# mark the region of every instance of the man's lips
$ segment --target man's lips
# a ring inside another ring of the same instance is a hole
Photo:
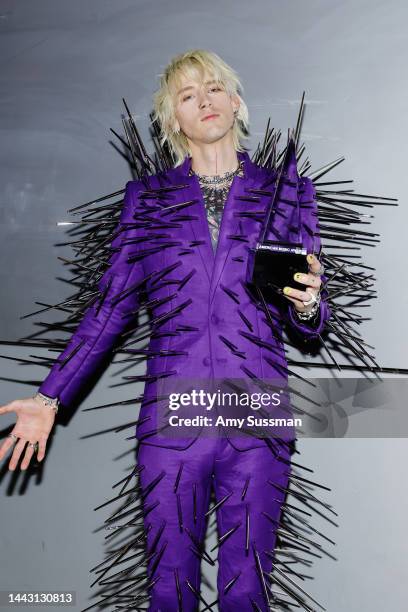
[[[217,114],[211,114],[206,116],[201,120],[204,121],[208,119],[214,118],[220,116]]]

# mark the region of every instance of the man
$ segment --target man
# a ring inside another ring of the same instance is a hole
[[[305,341],[319,336],[331,313],[324,299],[319,301],[321,265],[312,251],[318,252],[317,220],[313,213],[314,188],[310,180],[299,178],[298,198],[303,207],[302,240],[308,251],[309,273],[296,277],[305,289],[286,288],[287,309],[269,302],[268,313],[249,289],[246,274],[249,251],[256,245],[262,221],[271,203],[276,177],[272,170],[255,165],[240,144],[248,121],[247,107],[238,92],[239,81],[233,70],[214,53],[196,50],[175,57],[166,68],[155,96],[155,114],[161,125],[163,142],[167,142],[176,160],[176,167],[143,180],[128,182],[119,226],[113,240],[109,266],[99,282],[99,298],[86,312],[78,328],[33,399],[18,400],[1,409],[18,413],[16,427],[0,449],[0,459],[17,439],[9,467],[14,470],[28,440],[22,466],[26,470],[38,442],[38,459],[42,461],[58,403],[69,406],[122,334],[134,321],[144,295],[152,311],[146,375],[133,378],[147,381],[137,428],[139,469],[148,570],[146,585],[150,611],[197,610],[200,596],[200,561],[215,563],[203,546],[211,490],[214,486],[218,532],[218,600],[220,611],[269,610],[269,603],[275,596],[266,576],[273,566],[273,554],[290,472],[290,445],[284,440],[270,440],[252,435],[207,435],[201,431],[179,437],[160,431],[157,401],[163,380],[216,379],[225,377],[251,380],[286,379],[286,359],[281,335],[283,318]],[[291,241],[295,210],[289,207],[280,223],[280,236]]]

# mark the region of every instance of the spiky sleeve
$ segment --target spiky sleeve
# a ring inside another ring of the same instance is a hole
[[[321,248],[321,244],[318,221],[318,212],[316,198],[316,190],[312,180],[307,177],[302,177],[300,182],[299,195],[299,200],[302,222],[301,228],[302,234],[302,242],[308,253],[314,253],[318,258]],[[323,331],[327,322],[330,318],[331,314],[330,308],[327,299],[328,293],[324,286],[328,278],[323,274],[321,277],[322,284],[321,289],[321,300],[319,310],[312,324],[298,320],[295,310],[294,304],[288,300],[286,319],[287,324],[306,340],[317,338]]]
[[[124,200],[118,224],[110,245],[107,267],[97,282],[97,298],[86,311],[79,325],[64,350],[56,360],[48,375],[38,390],[50,397],[58,397],[62,405],[69,406],[88,380],[100,366],[106,356],[110,352],[119,336],[123,332],[139,303],[138,291],[143,275],[142,262],[137,260],[136,256],[138,239],[142,230],[135,222],[134,217],[142,185],[142,181],[129,181],[126,185]]]

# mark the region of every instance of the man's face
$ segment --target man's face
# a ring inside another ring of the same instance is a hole
[[[196,144],[216,142],[225,136],[232,128],[234,121],[234,110],[239,108],[239,97],[229,95],[222,84],[215,82],[210,74],[205,74],[203,80],[197,80],[181,75],[181,80],[176,92],[175,109],[175,115],[181,130],[187,138]]]

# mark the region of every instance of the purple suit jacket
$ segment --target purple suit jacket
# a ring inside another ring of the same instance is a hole
[[[216,253],[213,251],[204,202],[197,178],[189,175],[192,160],[188,156],[180,166],[148,178],[149,190],[141,180],[127,182],[118,232],[113,240],[110,265],[98,283],[102,299],[87,310],[79,326],[41,386],[40,391],[49,396],[58,397],[63,405],[69,406],[112,348],[120,335],[134,318],[140,303],[140,287],[145,291],[153,312],[152,329],[149,351],[155,355],[147,359],[147,378],[136,436],[151,444],[185,449],[192,440],[158,440],[155,435],[155,406],[153,402],[157,381],[166,376],[190,378],[255,377],[262,379],[284,378],[287,365],[282,337],[282,324],[286,322],[307,341],[321,333],[331,312],[323,294],[318,325],[313,328],[296,320],[290,301],[284,309],[270,303],[270,311],[276,324],[273,333],[263,310],[250,295],[245,285],[249,249],[255,247],[260,231],[262,218],[271,201],[276,173],[253,163],[247,153],[238,152],[238,158],[244,160],[244,176],[234,178],[224,209]],[[291,172],[298,180],[298,193],[302,218],[302,241],[308,252],[318,252],[321,240],[312,233],[317,231],[315,190],[311,179],[299,177],[295,167]],[[288,204],[286,214],[276,219],[281,239],[293,240],[292,229],[295,222],[296,208]],[[248,437],[236,441],[236,446],[243,449],[264,445],[263,441]]]

